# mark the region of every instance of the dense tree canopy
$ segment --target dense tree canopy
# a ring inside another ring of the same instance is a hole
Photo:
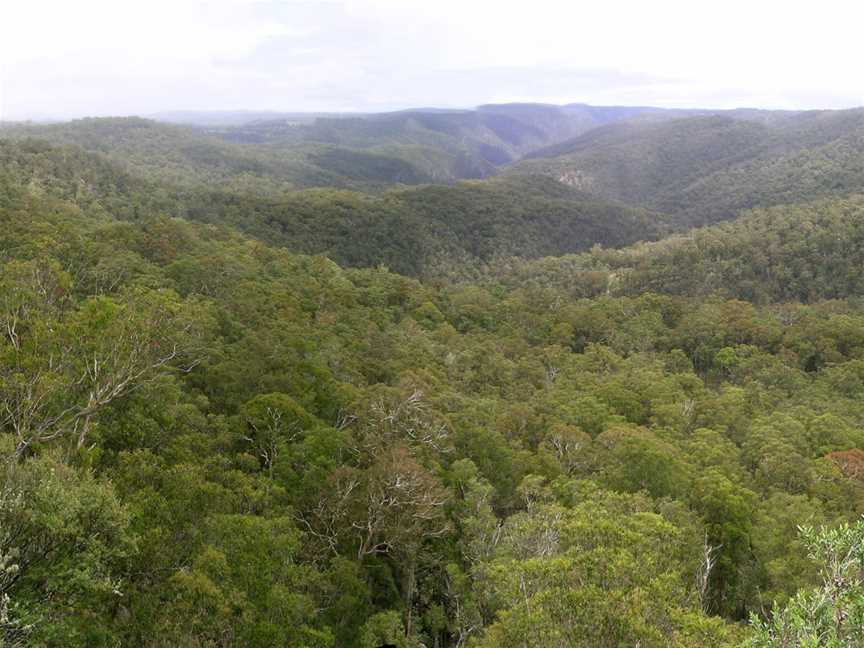
[[[663,236],[669,223],[648,211],[604,202],[549,179],[517,176],[449,186],[397,187],[380,194],[328,189],[257,195],[196,180],[175,184],[144,173],[128,150],[79,124],[104,155],[30,139],[0,142],[0,644],[13,646],[285,646],[326,647],[657,646],[849,646],[861,643],[861,515],[864,511],[864,311],[860,250],[861,198],[831,199],[754,211],[733,222],[626,247],[630,242]]]
[[[864,127],[864,109],[838,111],[810,111],[801,113],[734,111],[721,115],[704,114],[672,120],[626,121],[591,130],[577,138],[529,153],[530,158],[514,166],[518,173],[541,173],[602,197],[652,209],[673,216],[681,226],[702,225],[734,218],[741,210],[813,200],[824,196],[840,197],[864,191],[864,169],[861,164]]]

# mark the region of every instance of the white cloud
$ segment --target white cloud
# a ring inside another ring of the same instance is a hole
[[[606,2],[569,0],[268,0],[3,0],[0,10],[0,106],[4,116],[144,113],[177,108],[310,110],[387,109],[421,105],[464,106],[503,99],[695,106],[840,107],[864,103],[864,79],[859,72],[859,30],[864,18],[864,4],[838,0],[809,3],[732,0],[716,2],[670,0]]]

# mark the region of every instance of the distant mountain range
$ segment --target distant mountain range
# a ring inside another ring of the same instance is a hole
[[[365,115],[325,115],[251,112],[163,114],[160,119],[194,122],[184,125],[134,117],[79,120],[65,123],[4,125],[0,134],[24,184],[48,183],[64,197],[86,195],[106,207],[135,204],[139,213],[167,213],[212,223],[229,223],[264,240],[304,252],[325,252],[344,265],[386,264],[406,274],[425,275],[458,260],[471,264],[509,255],[529,258],[585,251],[595,244],[614,247],[655,239],[673,231],[728,220],[749,209],[864,193],[864,110],[790,112],[747,109],[720,112],[612,106],[507,104],[464,110],[424,109]],[[82,194],[78,179],[93,190]],[[116,198],[132,191],[137,199]]]
[[[48,124],[6,124],[2,132],[8,137],[32,136],[105,154],[144,175],[154,174],[175,183],[221,181],[258,192],[320,186],[333,186],[371,190],[394,184],[450,183],[462,179],[483,178],[498,174],[501,168],[529,156],[548,155],[596,129],[617,124],[657,123],[705,112],[641,107],[609,107],[584,105],[503,104],[481,106],[473,110],[423,109],[374,114],[283,113],[259,111],[161,113],[150,118],[98,118]],[[734,111],[739,118],[765,120],[776,113]]]

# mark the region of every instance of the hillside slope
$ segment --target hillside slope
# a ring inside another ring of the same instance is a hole
[[[343,265],[358,267],[383,265],[410,276],[429,276],[457,264],[474,264],[509,255],[533,257],[584,251],[596,244],[614,247],[659,237],[665,228],[662,217],[654,213],[605,202],[545,178],[517,177],[444,186],[427,185],[372,194],[333,188],[310,189],[273,196],[226,190],[217,183],[205,186],[173,185],[155,178],[144,179],[108,157],[70,146],[53,146],[38,140],[0,141],[0,160],[7,183],[33,196],[47,194],[108,218],[139,220],[166,215],[212,224],[233,226],[267,243],[303,253],[326,254]]]
[[[864,297],[864,196],[854,195],[847,198],[823,199],[807,203],[758,209],[746,213],[736,220],[673,235],[653,243],[644,243],[620,249],[596,249],[587,254],[532,260],[500,260],[490,271],[493,281],[500,281],[509,286],[555,287],[572,295],[637,295],[648,292],[693,296],[716,295],[759,303],[794,301],[801,302]]]
[[[601,107],[578,104],[559,106],[540,104],[489,104],[470,110],[410,110],[387,113],[363,115],[322,116],[312,119],[301,119],[295,114],[279,119],[257,119],[238,125],[211,128],[202,123],[207,132],[231,141],[271,145],[280,148],[312,143],[326,144],[357,149],[397,150],[401,147],[423,147],[462,155],[469,159],[495,166],[514,161],[530,151],[573,137],[604,124],[647,115],[670,117],[679,112],[650,108]]]
[[[514,173],[539,173],[608,199],[676,215],[681,227],[727,220],[747,208],[799,202],[822,196],[842,196],[864,190],[864,110],[777,114],[770,119],[725,115],[686,118],[660,122],[637,121],[600,127],[579,137],[529,154],[527,159],[511,168]]]
[[[383,145],[367,149],[338,146],[327,141],[297,142],[287,147],[255,146],[229,141],[195,128],[160,123],[138,118],[99,118],[49,125],[14,125],[0,129],[0,136],[7,138],[38,138],[57,145],[76,145],[89,152],[99,153],[137,177],[183,187],[219,186],[252,194],[276,195],[299,188],[329,186],[370,190],[377,190],[395,184],[415,184],[427,182],[449,182],[462,177],[483,177],[494,173],[494,168],[483,160],[474,159],[464,150],[447,150],[437,146],[404,145],[395,147]]]

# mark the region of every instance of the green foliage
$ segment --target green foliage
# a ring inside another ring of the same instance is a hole
[[[334,645],[331,632],[315,628],[315,598],[308,593],[318,589],[320,577],[312,567],[296,565],[294,559],[300,547],[299,533],[291,520],[286,518],[266,519],[258,516],[234,514],[212,516],[207,521],[203,539],[204,545],[189,569],[176,572],[167,583],[167,599],[157,630],[159,636],[175,645],[216,645],[227,635],[242,646],[301,646],[324,648]]]
[[[404,627],[399,614],[393,611],[389,611],[374,615],[365,624],[361,632],[360,648],[377,648],[382,645],[390,644],[402,648],[406,648],[411,644],[406,640]]]
[[[495,261],[486,272],[488,281],[512,287],[551,287],[577,297],[594,297],[606,294],[634,296],[649,292],[688,296],[715,294],[759,304],[782,302],[811,302],[835,298],[862,297],[862,271],[862,199],[858,195],[847,199],[825,201],[753,211],[732,222],[674,235],[655,243],[646,243],[615,250],[597,248],[586,254],[528,261],[516,259]],[[831,336],[846,336],[844,343],[855,343],[838,312],[835,320],[825,325]],[[766,335],[767,331],[750,330],[741,333]],[[831,349],[814,349],[814,353],[829,354]]]
[[[861,192],[864,187],[864,169],[860,163],[862,148],[861,130],[864,125],[864,111],[855,110],[766,115],[743,112],[726,115],[705,115],[672,120],[624,122],[592,130],[579,137],[530,154],[531,158],[513,167],[516,173],[541,173],[604,198],[651,209],[671,215],[683,226],[703,225],[733,218],[742,210],[807,201],[820,197],[840,197]]]
[[[45,139],[55,144],[72,145],[103,156],[122,165],[131,175],[187,188],[204,185],[228,187],[237,192],[280,196],[287,188],[334,187],[377,190],[388,185],[454,181],[467,178],[482,178],[495,174],[497,166],[517,159],[521,154],[577,134],[595,125],[618,120],[640,112],[603,110],[577,105],[562,107],[519,104],[482,107],[475,111],[407,112],[349,118],[319,118],[305,124],[292,120],[267,119],[248,124],[198,128],[165,124],[136,117],[85,119],[66,124],[9,126],[3,129],[4,137]]]
[[[40,645],[95,645],[110,637],[110,616],[128,590],[123,574],[124,563],[135,551],[134,535],[130,534],[128,514],[108,480],[97,479],[89,472],[66,465],[51,453],[22,463],[4,461],[0,497],[0,581],[3,614],[0,629],[4,645],[17,645],[19,641],[35,642]],[[4,438],[4,453],[9,456],[13,447]]]
[[[204,134],[140,120],[98,121],[35,129],[63,147],[27,140],[0,143],[0,628],[4,644],[58,646],[436,646],[732,646],[749,637],[753,645],[856,645],[860,527],[845,526],[864,511],[864,322],[859,265],[860,198],[758,210],[735,222],[618,250],[638,239],[660,237],[668,224],[647,211],[608,203],[550,179],[513,175],[486,181],[361,193],[323,176],[327,188],[288,192],[288,151],[367,182],[407,170],[388,156],[397,149],[428,171],[452,152],[444,145],[469,127],[493,130],[513,156],[583,125],[536,107],[485,108],[482,114],[326,121],[293,134],[285,124],[249,126],[242,134],[265,142],[239,144],[240,131]],[[683,157],[663,157],[631,189],[646,192],[666,173],[706,175],[751,138],[798,121],[740,115],[749,125],[710,117],[687,123]],[[831,142],[855,124],[816,119],[794,137],[803,145]],[[628,141],[653,124],[596,131],[578,146]],[[802,523],[835,529],[789,541]],[[807,548],[826,559],[827,581],[804,555]],[[599,110],[590,123],[620,118]]]
[[[552,645],[556,646],[681,645],[732,645],[735,632],[716,621],[706,623],[685,592],[696,550],[692,541],[698,540],[651,510],[651,500],[599,491],[587,484],[574,484],[561,487],[578,489],[587,499],[571,507],[547,504],[507,518],[493,560],[479,566],[478,578],[497,618],[477,646]]]
[[[860,521],[853,525],[844,524],[836,528],[818,531],[809,526],[800,528],[801,537],[811,560],[818,562],[822,569],[823,583],[819,588],[801,591],[767,621],[753,617],[754,636],[744,645],[754,648],[768,648],[778,646],[851,647],[864,645],[864,585],[861,575],[864,564],[864,523]]]
[[[618,246],[657,237],[664,229],[656,214],[598,200],[542,177],[518,177],[481,183],[462,183],[449,187],[423,186],[407,189],[391,189],[376,195],[332,187],[344,186],[330,179],[321,183],[327,187],[287,193],[285,187],[269,190],[233,186],[217,177],[165,179],[161,175],[169,165],[160,161],[151,162],[155,170],[123,167],[125,159],[132,154],[109,138],[104,145],[114,158],[103,153],[87,153],[73,146],[53,147],[39,140],[0,141],[0,182],[6,181],[21,203],[32,198],[58,200],[67,209],[71,205],[92,215],[147,222],[153,235],[150,244],[170,256],[178,242],[159,236],[160,219],[167,215],[213,224],[233,226],[269,244],[282,246],[303,254],[326,254],[343,266],[368,267],[384,265],[397,272],[413,276],[433,276],[451,272],[455,263],[470,269],[491,260],[516,254],[529,257],[584,251],[596,244]],[[104,262],[116,266],[99,268],[98,279],[103,282],[113,279],[112,271],[123,271],[138,259],[112,257]],[[187,283],[196,269],[175,267],[175,272]],[[142,146],[154,146],[147,132],[158,127],[145,122]],[[72,141],[83,134],[71,125]],[[355,162],[359,168],[370,170],[366,162]],[[79,126],[86,134],[88,124]]]

